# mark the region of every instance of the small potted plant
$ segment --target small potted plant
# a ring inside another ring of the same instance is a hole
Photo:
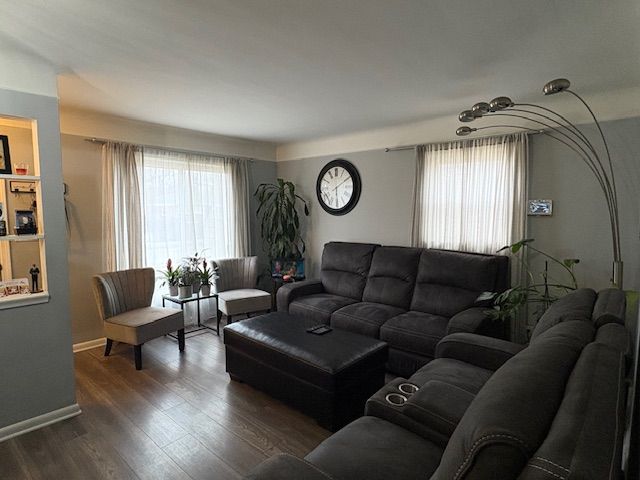
[[[191,277],[192,293],[195,294],[199,293],[201,286],[201,282],[199,266],[205,259],[203,257],[199,257],[197,252],[192,256],[183,258],[183,270],[187,270],[191,273]]]
[[[169,257],[166,264],[166,270],[159,272],[164,276],[164,280],[161,286],[168,285],[169,289],[169,294],[172,296],[178,296],[178,289],[181,272],[181,267],[179,266],[173,270],[172,261]]]
[[[179,279],[179,298],[183,299],[190,298],[193,294],[193,285],[196,273],[186,268],[182,268]]]
[[[217,268],[213,267],[209,269],[206,259],[204,259],[200,271],[200,277],[202,285],[201,288],[201,292],[202,296],[209,296],[211,293],[211,281],[216,278],[216,272]]]

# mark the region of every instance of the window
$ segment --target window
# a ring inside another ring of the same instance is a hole
[[[197,253],[210,259],[234,257],[239,250],[238,239],[236,233],[239,214],[236,209],[236,199],[234,195],[234,176],[231,163],[223,158],[145,148],[143,164],[143,200],[145,264],[161,270],[169,257],[179,264],[183,257]]]
[[[415,246],[439,248],[487,253],[495,253],[498,249],[521,239],[524,235],[526,188],[525,180],[527,141],[526,135],[521,134],[445,144],[420,146],[417,150],[416,194],[414,212],[412,242]]]

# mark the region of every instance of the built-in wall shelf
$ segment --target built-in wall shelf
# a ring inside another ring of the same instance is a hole
[[[16,242],[25,241],[31,241],[40,240],[45,238],[44,234],[36,234],[34,235],[12,235],[0,236],[0,241],[12,241]]]
[[[13,180],[22,181],[40,181],[40,176],[23,175],[9,174],[0,174],[0,180]]]
[[[9,295],[10,296],[0,297],[0,310],[6,309],[26,306],[38,304],[47,303],[50,297],[48,292],[36,292],[38,293]]]
[[[27,119],[21,119],[23,127],[7,127],[7,131],[3,131],[1,146],[8,160],[10,151],[12,170],[8,169],[4,173],[0,173],[0,220],[2,220],[2,233],[8,233],[0,238],[0,310],[44,303],[49,301],[45,244],[46,240],[43,210],[46,206],[42,197],[42,187],[45,180],[41,175],[38,141],[37,122]],[[36,292],[28,293],[34,283]],[[22,292],[19,294],[7,295],[8,292]],[[0,115],[0,125],[6,119]],[[17,173],[29,173],[29,175],[21,175]]]

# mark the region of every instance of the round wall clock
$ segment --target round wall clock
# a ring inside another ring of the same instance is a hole
[[[325,211],[333,215],[343,215],[351,211],[357,205],[361,191],[361,181],[357,170],[353,164],[343,159],[336,159],[325,165],[319,174],[316,185],[316,191],[319,203]]]

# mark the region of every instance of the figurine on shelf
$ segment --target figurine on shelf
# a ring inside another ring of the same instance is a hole
[[[34,264],[32,264],[32,266],[29,271],[32,281],[32,289],[31,289],[34,293],[38,291],[38,276],[40,272],[39,268]]]

